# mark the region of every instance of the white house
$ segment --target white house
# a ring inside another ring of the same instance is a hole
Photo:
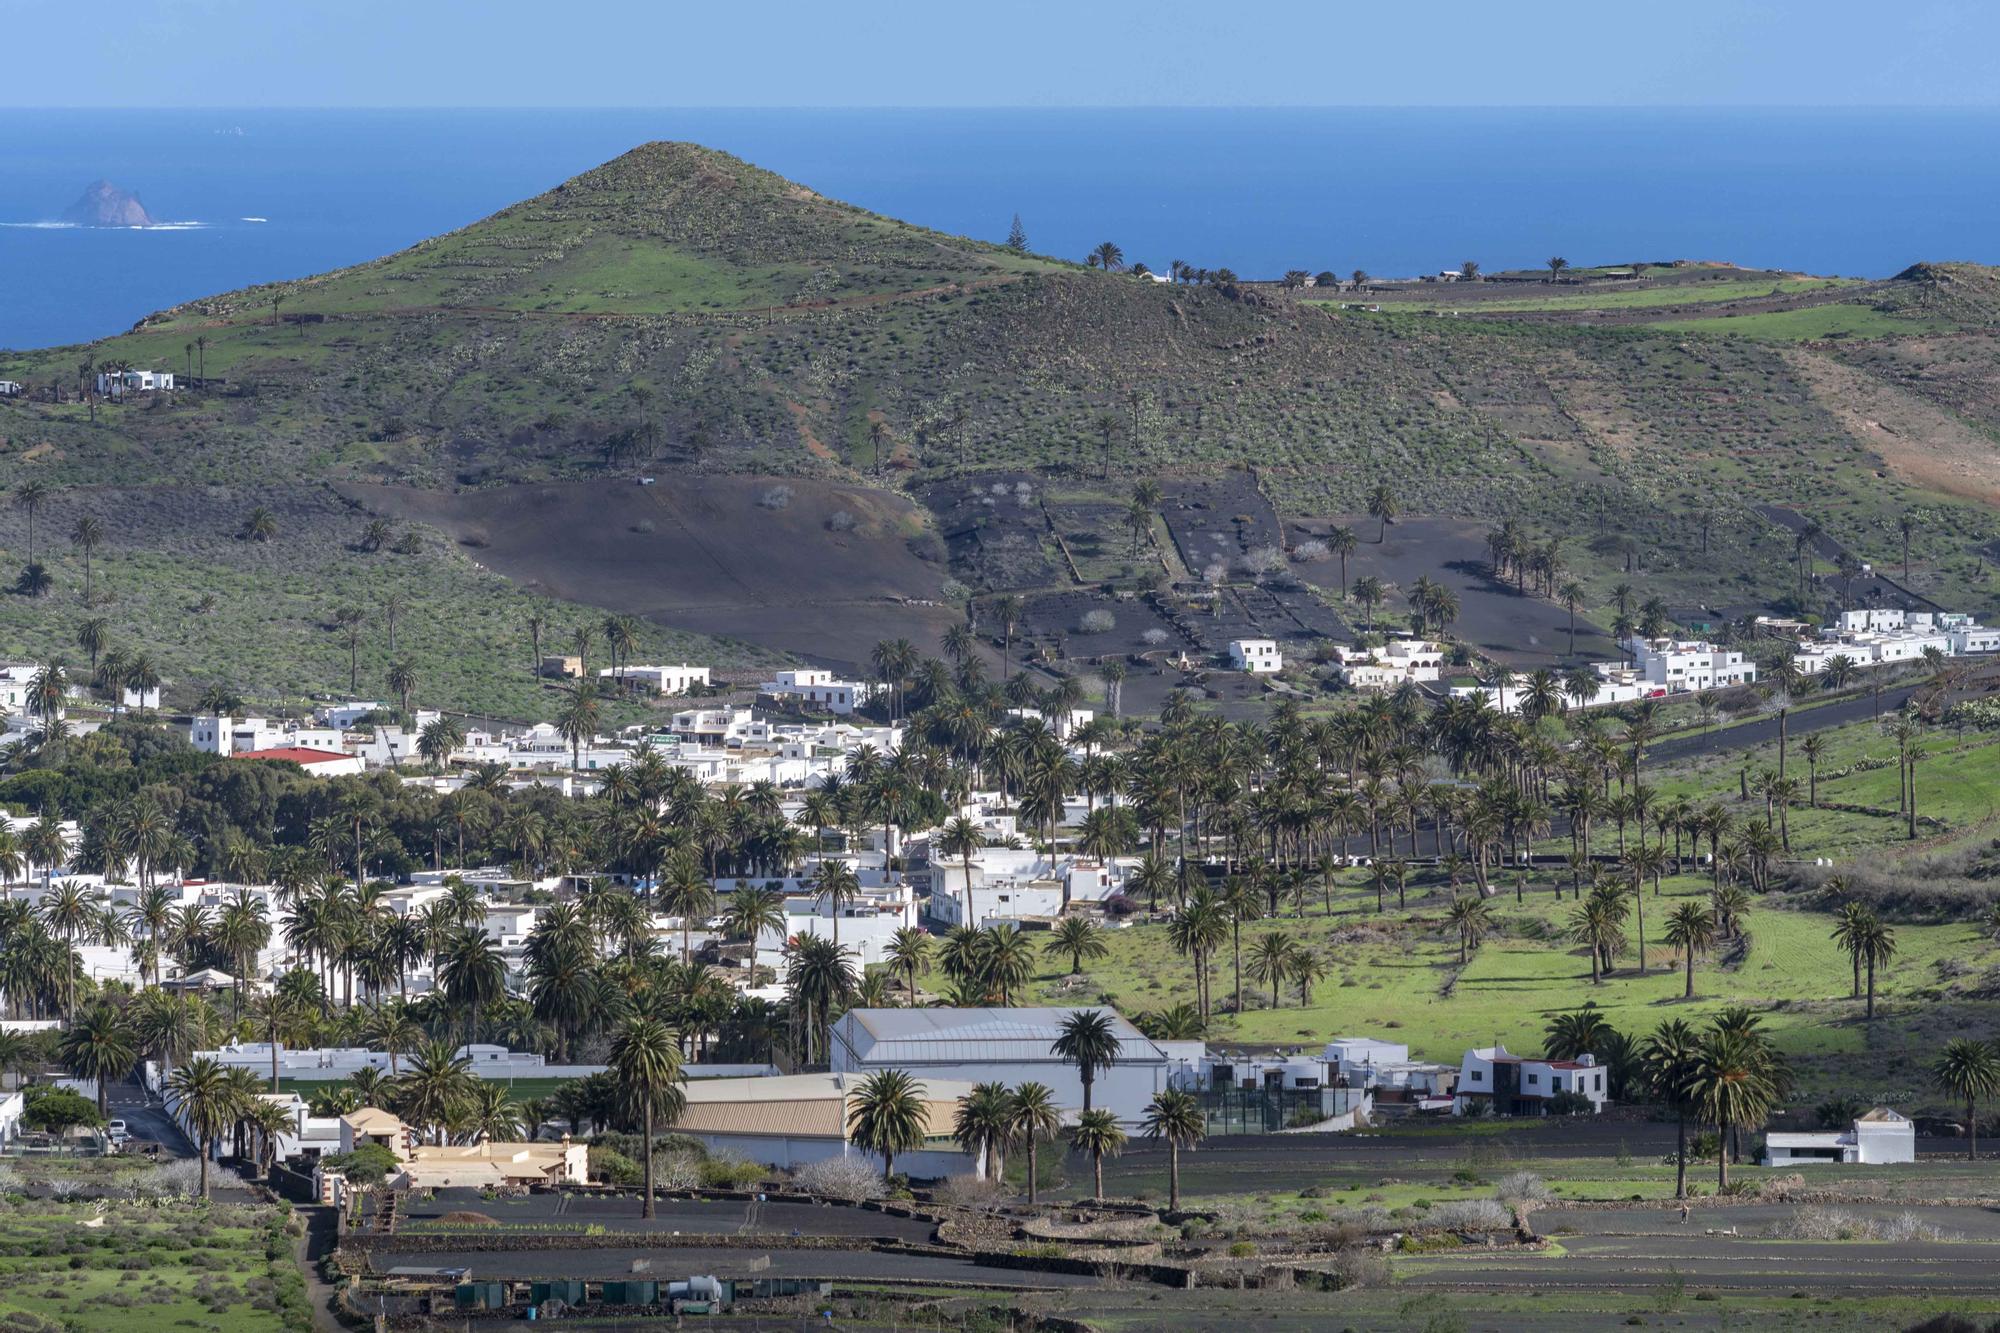
[[[1337,648],[1338,673],[1343,683],[1354,690],[1392,691],[1407,683],[1428,683],[1440,680],[1445,658],[1442,646],[1434,642],[1410,639],[1391,640],[1379,649],[1367,650],[1345,645]]]
[[[1625,641],[1624,647],[1633,656],[1634,668],[1643,679],[1672,693],[1726,688],[1755,682],[1757,666],[1742,653],[1699,640],[1653,639],[1634,637]]]
[[[19,382],[8,380],[0,380],[0,397],[19,397],[24,392],[23,387]]]
[[[129,392],[171,391],[174,387],[174,377],[171,372],[133,369],[120,372],[98,372],[95,381],[95,391],[101,398]]]
[[[332,751],[294,745],[236,752],[232,757],[245,760],[276,760],[296,763],[310,776],[327,778],[362,774],[365,766],[361,757],[341,751]]]
[[[1589,1053],[1576,1060],[1552,1060],[1512,1055],[1502,1046],[1470,1049],[1464,1053],[1455,1090],[1457,1112],[1465,1113],[1473,1102],[1482,1101],[1495,1115],[1546,1115],[1548,1100],[1562,1094],[1573,1094],[1587,1099],[1593,1113],[1600,1111],[1607,1099],[1605,1071]]]
[[[1168,1088],[1178,1062],[1115,1011],[1097,1005],[1074,1008],[859,1008],[848,1011],[833,1026],[831,1066],[834,1073],[864,1075],[887,1069],[902,1069],[919,1078],[973,1082],[1000,1081],[1012,1087],[1031,1080],[1047,1084],[1064,1110],[1083,1107],[1083,1086],[1077,1066],[1053,1052],[1064,1019],[1082,1007],[1107,1015],[1120,1049],[1110,1068],[1098,1070],[1093,1085],[1093,1106],[1110,1110],[1125,1124],[1138,1123],[1154,1095]]]
[[[1846,1131],[1813,1133],[1771,1132],[1766,1135],[1764,1164],[1771,1166],[1823,1163],[1880,1164],[1910,1163],[1915,1161],[1915,1126],[1910,1119],[1886,1107],[1877,1107],[1854,1120]]]
[[[1269,674],[1281,671],[1283,664],[1282,655],[1276,642],[1269,639],[1237,639],[1230,642],[1228,649],[1233,669],[1254,674]]]
[[[843,715],[851,713],[868,702],[875,688],[867,683],[840,680],[829,670],[803,669],[776,672],[773,680],[762,683],[759,687],[761,693],[775,699],[796,701],[809,709]]]
[[[709,687],[711,668],[692,666],[684,663],[678,666],[656,665],[630,665],[619,668],[599,670],[600,677],[608,679],[622,679],[627,689],[640,689],[663,695],[680,695],[689,693],[694,686]]]

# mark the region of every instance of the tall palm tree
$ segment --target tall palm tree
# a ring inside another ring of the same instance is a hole
[[[1736,1028],[1717,1028],[1706,1035],[1699,1045],[1689,1085],[1692,1101],[1704,1119],[1716,1126],[1719,1138],[1726,1138],[1731,1130],[1754,1127],[1766,1118],[1780,1095],[1761,1044],[1750,1034]],[[1726,1192],[1728,1185],[1728,1151],[1718,1149],[1718,1193]]]
[[[436,977],[451,1007],[465,1013],[467,1045],[477,1041],[479,1010],[504,998],[506,965],[495,943],[482,929],[460,928],[448,939],[441,955]]]
[[[1121,1153],[1127,1142],[1127,1137],[1111,1111],[1101,1109],[1086,1110],[1081,1113],[1072,1131],[1071,1148],[1090,1154],[1093,1171],[1093,1197],[1101,1201],[1104,1196],[1102,1163],[1106,1156],[1115,1157]]]
[[[846,1111],[846,1124],[851,1141],[865,1150],[882,1154],[884,1180],[892,1178],[894,1155],[916,1151],[922,1148],[928,1131],[929,1109],[921,1084],[904,1070],[882,1070],[862,1080],[849,1098]]]
[[[1102,1009],[1077,1009],[1060,1019],[1058,1036],[1051,1048],[1054,1055],[1077,1066],[1083,1091],[1083,1111],[1092,1110],[1093,1085],[1098,1072],[1113,1068],[1123,1045],[1116,1033],[1112,1014]]]
[[[960,1098],[954,1120],[953,1136],[962,1149],[976,1158],[982,1176],[997,1183],[1000,1171],[1000,1155],[1010,1136],[1011,1094],[1004,1084],[997,1082],[983,1082],[974,1085],[969,1094]]]
[[[1067,956],[1071,963],[1070,975],[1075,976],[1082,974],[1085,959],[1097,960],[1108,956],[1110,951],[1102,938],[1102,928],[1089,918],[1067,914],[1058,923],[1043,946],[1044,952],[1053,956]]]
[[[1014,1089],[1008,1100],[1006,1120],[1008,1142],[1023,1147],[1027,1155],[1027,1190],[1029,1206],[1037,1203],[1037,1145],[1043,1140],[1052,1138],[1060,1131],[1061,1121],[1052,1091],[1045,1084],[1030,1081]]]
[[[985,838],[979,827],[971,818],[961,815],[948,820],[933,838],[940,858],[959,858],[965,877],[964,899],[960,904],[960,919],[963,924],[977,926],[972,897],[972,856],[984,846]]]
[[[1931,1071],[1931,1081],[1939,1091],[1962,1101],[1965,1105],[1969,1143],[1968,1161],[1977,1159],[1977,1104],[1979,1100],[1992,1098],[2000,1089],[2000,1053],[1992,1044],[1972,1038],[1955,1038],[1945,1045]]]
[[[1474,894],[1455,898],[1447,912],[1446,923],[1458,934],[1462,966],[1469,962],[1469,954],[1484,939],[1491,928],[1490,902]]]
[[[196,1140],[199,1157],[199,1194],[205,1200],[209,1191],[209,1161],[216,1142],[235,1118],[236,1095],[226,1067],[212,1057],[196,1056],[173,1072],[166,1084],[169,1097],[179,1118]]]
[[[853,866],[843,860],[827,859],[821,861],[813,881],[815,899],[823,899],[828,903],[832,921],[832,940],[835,947],[839,947],[839,923],[843,907],[858,898],[860,890],[857,874]]]
[[[470,1072],[471,1058],[461,1054],[449,1039],[427,1039],[414,1052],[409,1067],[398,1080],[397,1114],[420,1131],[433,1131],[442,1144],[447,1125],[455,1121],[473,1093],[477,1077]]]
[[[1206,1121],[1200,1106],[1193,1094],[1179,1090],[1165,1090],[1156,1094],[1148,1105],[1142,1123],[1143,1132],[1150,1137],[1167,1140],[1170,1150],[1170,1211],[1178,1212],[1180,1199],[1180,1150],[1204,1137],[1207,1131]]]
[[[713,882],[705,875],[697,857],[683,853],[672,858],[658,885],[657,902],[660,910],[680,918],[683,938],[682,967],[689,966],[692,923],[697,919],[706,920],[714,911],[716,897]]]
[[[35,521],[39,507],[49,499],[53,492],[45,482],[32,480],[20,484],[14,491],[14,502],[27,511],[27,564],[35,565]]]
[[[119,1008],[107,1000],[100,1000],[90,1004],[74,1017],[64,1031],[58,1046],[58,1057],[65,1069],[77,1078],[94,1080],[97,1085],[97,1106],[100,1116],[108,1115],[108,1085],[111,1080],[123,1077],[131,1071],[138,1057],[138,1043],[131,1024]]]
[[[616,1088],[627,1107],[638,1112],[642,1122],[644,1161],[644,1187],[642,1218],[654,1217],[653,1160],[654,1116],[663,1115],[671,1124],[686,1103],[679,1085],[685,1082],[678,1034],[654,1018],[641,1016],[629,1020],[613,1040],[608,1061]]]
[[[1695,901],[1683,901],[1670,914],[1663,938],[1665,943],[1683,954],[1685,978],[1684,998],[1693,998],[1693,974],[1695,957],[1712,945],[1716,937],[1716,925],[1711,912]]]
[[[104,528],[96,518],[85,514],[77,519],[70,534],[70,542],[82,552],[86,573],[86,585],[85,604],[90,606],[94,601],[92,555],[104,539]]]
[[[1649,1094],[1675,1112],[1677,1123],[1676,1198],[1686,1198],[1687,1156],[1687,1116],[1695,1106],[1693,1088],[1700,1050],[1700,1038],[1684,1020],[1672,1019],[1662,1023],[1643,1045],[1640,1052],[1641,1076]]]
[[[917,978],[920,973],[927,973],[931,965],[932,941],[929,933],[914,927],[903,927],[896,930],[884,952],[884,958],[892,970],[902,975],[908,1004],[914,1007],[917,1003]]]

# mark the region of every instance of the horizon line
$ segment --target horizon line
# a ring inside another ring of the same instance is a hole
[[[1453,111],[1655,111],[1759,111],[1870,112],[1893,111],[2000,111],[2000,99],[1977,102],[1841,103],[1720,102],[1708,103],[1631,102],[1625,103],[1554,102],[1522,103],[1118,103],[774,104],[730,103],[604,104],[535,103],[501,104],[62,104],[0,102],[0,110],[35,112],[597,112],[741,111],[746,112],[1092,112]]]

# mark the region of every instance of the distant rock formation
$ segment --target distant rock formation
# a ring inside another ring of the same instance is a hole
[[[152,225],[153,220],[136,194],[118,187],[105,180],[98,180],[85,189],[81,197],[63,213],[63,220],[76,225],[92,227],[127,227]]]

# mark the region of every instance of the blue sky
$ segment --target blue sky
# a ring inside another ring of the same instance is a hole
[[[689,106],[1990,105],[2000,100],[1991,54],[2000,47],[2000,4],[1992,0],[1552,0],[996,0],[139,0],[94,8],[66,0],[0,0],[0,25],[9,51],[0,104],[18,107]]]

